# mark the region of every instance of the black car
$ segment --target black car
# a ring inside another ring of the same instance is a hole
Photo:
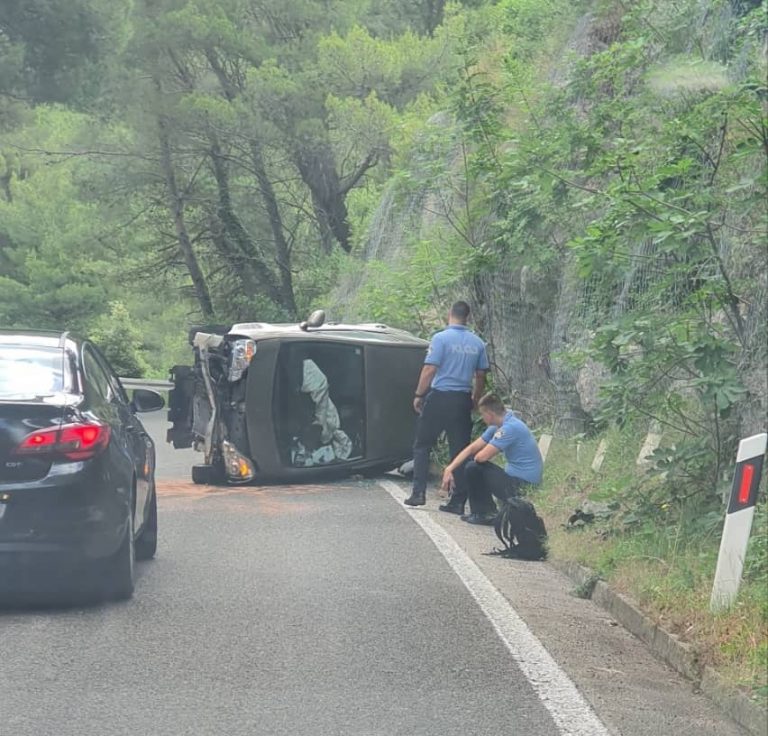
[[[164,399],[153,391],[136,390],[130,399],[108,362],[94,345],[64,333],[0,330],[0,590],[34,591],[45,577],[116,598],[130,598],[134,589],[134,560],[154,557],[157,541],[157,504],[154,479],[155,451],[153,442],[137,417],[137,412],[160,410]]]
[[[173,425],[167,436],[176,448],[194,447],[204,454],[205,461],[193,468],[193,481],[201,483],[303,482],[358,473],[371,475],[397,467],[411,457],[416,416],[413,409],[413,396],[429,343],[409,333],[380,324],[329,324],[320,310],[302,324],[247,323],[192,329],[190,335],[195,365],[173,368],[169,418]]]

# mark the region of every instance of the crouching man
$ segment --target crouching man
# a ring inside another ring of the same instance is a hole
[[[470,504],[470,513],[461,517],[464,521],[474,524],[492,525],[497,511],[494,498],[503,501],[520,494],[526,485],[538,485],[542,479],[543,462],[535,439],[526,424],[505,408],[501,400],[494,394],[487,394],[478,401],[478,409],[487,427],[486,431],[457,455],[444,471],[442,486],[445,491],[451,490],[456,482],[455,474],[463,471]],[[506,461],[504,469],[491,461],[498,453],[503,453]]]

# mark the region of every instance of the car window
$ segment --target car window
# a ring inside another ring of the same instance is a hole
[[[19,399],[49,396],[65,390],[65,364],[63,350],[53,348],[42,348],[31,346],[3,345],[0,349],[0,399]]]
[[[281,346],[273,396],[273,414],[283,465],[302,468],[353,461],[365,456],[365,386],[363,349],[359,345],[327,342],[320,344],[301,341]]]
[[[101,397],[108,401],[112,401],[113,393],[108,375],[100,363],[94,352],[90,346],[86,346],[83,351],[83,365],[86,378],[90,384],[94,387]]]
[[[112,393],[116,397],[124,404],[128,404],[130,401],[127,394],[118,377],[112,369],[109,363],[102,353],[94,346],[90,346],[99,364],[102,368],[108,379]]]

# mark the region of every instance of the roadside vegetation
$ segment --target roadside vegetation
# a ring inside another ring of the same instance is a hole
[[[624,431],[612,430],[603,437],[608,447],[602,467],[596,473],[591,467],[600,440],[583,438],[579,441],[554,440],[547,459],[545,485],[533,499],[545,519],[549,534],[551,556],[565,560],[572,560],[590,568],[613,587],[636,601],[657,623],[693,646],[700,663],[714,666],[727,680],[763,702],[768,694],[768,517],[764,496],[758,508],[738,602],[731,610],[718,615],[710,614],[709,605],[723,519],[723,508],[704,509],[696,498],[679,505],[650,502],[649,488],[660,484],[648,477],[648,467],[638,467],[636,460],[645,434],[638,427]]]
[[[0,6],[0,325],[68,326],[97,338],[124,374],[165,376],[169,366],[186,360],[186,330],[191,323],[299,319],[313,307],[334,306],[345,317],[384,321],[428,336],[456,295],[469,298],[493,356],[495,386],[537,431],[556,434],[538,502],[548,521],[553,554],[588,564],[697,648],[702,657],[756,696],[768,697],[768,522],[764,487],[738,605],[719,617],[708,613],[708,599],[738,438],[765,429],[768,285],[766,213],[768,4],[763,0],[408,0],[311,2],[276,0],[30,0]],[[637,467],[639,445],[651,426],[663,436],[647,465]],[[589,500],[606,514],[570,529],[567,520]],[[597,474],[589,468],[598,444],[608,440],[605,463]]]

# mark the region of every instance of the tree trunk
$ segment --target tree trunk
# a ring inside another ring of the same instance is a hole
[[[282,219],[273,185],[267,174],[262,151],[259,142],[251,141],[251,158],[272,231],[276,254],[275,259],[278,267],[280,283],[281,303],[292,317],[296,317],[296,307],[292,279],[290,248],[286,242]],[[227,74],[214,50],[210,48],[206,50],[206,57],[222,88],[224,96],[232,104],[242,90]]]
[[[9,166],[7,174],[0,178],[0,186],[5,196],[6,201],[9,203],[13,203],[13,197],[11,187],[12,174]]]
[[[445,0],[426,0],[426,31],[429,36],[433,36],[436,29],[442,23],[444,16]]]
[[[324,243],[327,250],[331,235],[348,254],[351,250],[351,235],[345,198],[345,193],[334,163],[332,153],[326,145],[297,152],[297,165],[303,180],[310,190],[314,207],[318,215]]]
[[[296,306],[292,278],[290,249],[285,237],[282,219],[273,185],[267,173],[262,150],[258,142],[252,140],[251,147],[252,162],[272,231],[276,254],[276,260],[279,272],[283,303],[286,309],[290,311],[292,317],[296,317]]]
[[[185,222],[183,198],[179,190],[173,165],[169,138],[166,121],[160,116],[158,122],[158,129],[161,153],[161,164],[167,191],[169,209],[172,215],[180,251],[192,281],[194,292],[204,317],[208,320],[213,320],[215,316],[212,301],[205,278],[193,248]]]
[[[228,235],[236,245],[242,257],[241,267],[246,280],[250,282],[250,288],[260,291],[276,304],[285,308],[290,308],[283,300],[283,295],[274,280],[274,275],[262,258],[255,245],[237,216],[232,205],[227,167],[218,142],[211,134],[211,157],[218,194],[218,216]]]

